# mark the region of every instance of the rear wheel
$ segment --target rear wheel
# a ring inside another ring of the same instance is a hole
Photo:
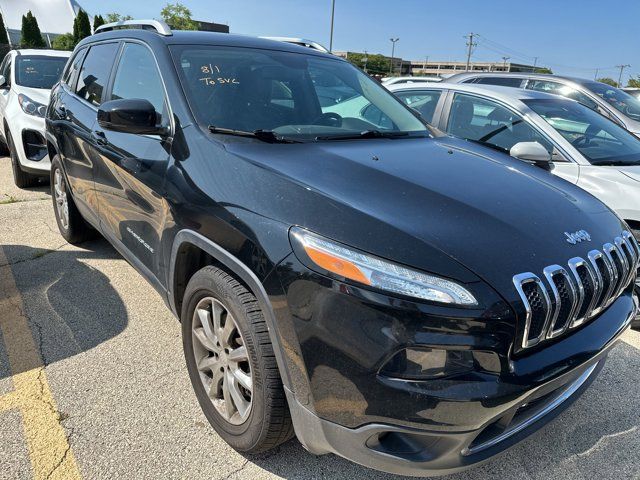
[[[75,244],[80,243],[92,237],[96,232],[87,224],[78,210],[72,197],[69,193],[69,191],[65,177],[61,168],[59,156],[55,155],[52,161],[51,170],[51,194],[53,202],[55,218],[61,234],[68,243]]]
[[[209,265],[194,274],[187,286],[182,309],[182,326],[183,344],[188,371],[197,398],[206,417],[218,434],[236,450],[247,453],[259,453],[270,449],[289,439],[293,434],[291,419],[264,317],[255,297],[234,278],[222,270]]]
[[[13,143],[10,132],[6,131],[7,145],[11,161],[14,181],[15,185],[19,188],[27,188],[35,186],[39,182],[39,177],[23,171],[20,165],[17,152]]]

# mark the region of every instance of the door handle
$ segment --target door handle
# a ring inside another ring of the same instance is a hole
[[[98,145],[102,145],[103,146],[108,144],[108,141],[106,137],[104,132],[99,130],[96,130],[92,132],[91,137]]]

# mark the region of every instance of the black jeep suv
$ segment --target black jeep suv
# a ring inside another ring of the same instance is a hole
[[[308,450],[317,454],[333,452],[364,465],[389,472],[422,475],[458,470],[487,459],[535,431],[569,405],[599,373],[608,352],[637,311],[631,293],[640,251],[626,224],[594,197],[543,170],[474,144],[441,136],[363,72],[333,55],[271,40],[201,32],[172,32],[163,24],[138,22],[144,28],[106,28],[77,45],[47,110],[47,134],[55,214],[62,234],[72,244],[98,230],[157,290],[182,323],[185,358],[195,393],[209,422],[228,443],[241,452],[263,452],[296,435]]]

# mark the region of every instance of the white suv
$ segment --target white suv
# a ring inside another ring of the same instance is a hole
[[[33,186],[40,177],[48,177],[50,163],[44,135],[45,127],[44,117],[52,86],[58,81],[71,52],[51,50],[24,50],[10,50],[0,65],[0,134],[8,149],[11,157],[14,180],[17,186],[21,188]]]

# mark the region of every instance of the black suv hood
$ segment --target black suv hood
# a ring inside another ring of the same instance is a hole
[[[473,281],[466,268],[488,282],[505,296],[513,298],[512,275],[529,270],[541,276],[542,267],[553,264],[565,265],[571,257],[586,256],[588,251],[614,239],[623,230],[623,223],[601,202],[577,187],[549,173],[497,152],[446,137],[439,139],[387,139],[323,142],[307,144],[268,145],[255,142],[226,143],[227,151],[274,173],[274,178],[262,170],[250,188],[263,209],[260,213],[287,223],[301,225],[319,233],[386,258],[441,275],[456,277],[463,281]],[[593,240],[575,244],[568,243],[565,233],[586,230]]]

